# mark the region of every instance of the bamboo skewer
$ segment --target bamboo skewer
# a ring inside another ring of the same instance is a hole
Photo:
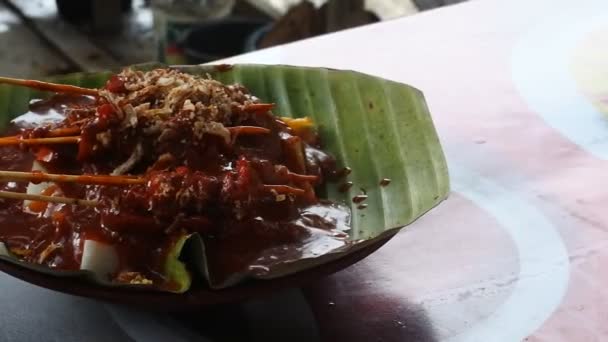
[[[55,174],[39,172],[0,171],[0,182],[15,181],[26,181],[34,183],[47,182],[58,182],[77,183],[91,185],[131,185],[144,184],[148,181],[146,178],[134,176],[121,176],[99,175],[75,175]],[[286,185],[263,185],[266,190],[275,190],[279,192],[283,192],[298,193],[304,190]],[[311,175],[305,175],[295,174],[290,172],[290,176],[295,176],[303,180],[308,180],[312,181],[317,179],[317,176]]]
[[[98,201],[56,196],[41,195],[6,191],[0,191],[0,198],[35,201],[42,202],[57,203],[90,206],[94,206],[98,205]],[[285,185],[264,185],[263,188],[269,191],[274,191],[280,194],[304,195],[305,190]],[[142,180],[136,179],[138,182],[133,184],[140,184]],[[129,183],[120,183],[124,185]]]
[[[286,185],[265,185],[262,187],[266,190],[271,191],[276,191],[276,193],[282,194],[286,194],[303,195],[305,192],[305,190],[298,188],[293,187]]]
[[[62,128],[50,131],[49,132],[49,137],[39,138],[23,138],[19,136],[0,137],[0,146],[22,145],[38,145],[71,144],[79,143],[81,138],[78,136],[62,136],[65,134],[72,133],[76,133],[80,131],[80,129],[76,130],[76,128]],[[270,133],[269,129],[263,127],[253,126],[235,126],[233,127],[228,127],[229,132],[234,135],[247,134],[247,135],[266,134]]]
[[[92,200],[85,200],[81,199],[64,197],[54,196],[39,195],[16,192],[4,191],[0,191],[0,198],[4,198],[22,200],[38,201],[54,203],[73,204],[77,205],[92,206],[96,206],[99,202]]]
[[[77,127],[61,127],[63,128],[58,128],[51,130],[46,133],[44,137],[36,138],[38,139],[55,138],[66,137],[71,138],[75,138],[74,134],[78,134],[81,132],[81,128]],[[0,137],[0,141],[25,140],[29,138],[25,138],[20,135],[14,135],[12,136]]]
[[[97,206],[99,201],[56,196],[40,195],[6,191],[0,191],[0,198],[35,201],[43,202],[56,203],[90,206]],[[281,194],[289,194],[300,195],[306,192],[302,189],[296,188],[284,185],[264,185],[264,189],[271,191],[273,190]]]
[[[86,175],[69,175],[34,172],[0,171],[0,181],[23,181],[38,183],[47,181],[54,182],[62,182],[97,185],[128,185],[143,184],[147,183],[147,178],[134,176]],[[0,146],[29,145],[78,144],[81,140],[81,136],[72,136],[81,132],[80,127],[64,127],[48,131],[45,137],[33,138],[23,138],[22,136],[0,137]],[[26,87],[44,91],[75,94],[99,97],[99,89],[92,89],[69,85],[59,84],[33,80],[28,80],[4,77],[0,77],[0,84],[6,84]],[[5,191],[0,191],[0,198],[70,204],[89,206],[96,206],[98,201],[56,196],[51,196]],[[240,134],[250,135],[265,134],[271,133],[270,129],[254,126],[227,127],[234,140]],[[282,194],[304,195],[305,190],[287,185],[263,185],[264,190]],[[255,103],[239,107],[243,112],[255,114],[263,114],[275,108],[273,103]],[[289,172],[290,176],[297,180],[308,181],[316,181],[319,177],[311,175],[303,175]]]
[[[105,185],[127,185],[144,184],[147,180],[144,178],[136,178],[119,176],[91,175],[61,175],[36,172],[0,171],[0,181],[26,181],[36,183],[44,181],[63,182],[71,182],[84,184]],[[0,191],[0,198],[56,203],[70,204],[88,206],[96,206],[99,202],[92,200],[88,200],[73,198],[32,194],[6,191]],[[271,191],[280,194],[286,194],[301,195],[305,194],[305,190],[287,185],[263,185],[264,190]]]
[[[270,129],[264,128],[265,127],[251,126],[236,126],[232,127],[227,128],[231,134],[237,134],[235,135],[245,134],[249,134],[253,135],[260,134],[267,134],[271,132]]]
[[[76,86],[70,85],[58,84],[45,82],[34,80],[27,80],[5,77],[0,77],[0,83],[21,86],[27,87],[44,91],[49,91],[59,93],[72,93],[76,94],[94,96],[100,95],[97,89],[84,88]]]
[[[315,175],[307,175],[290,172],[289,170],[288,175],[294,179],[304,181],[308,181],[315,182],[317,181],[319,177]]]
[[[0,171],[0,182],[15,181],[25,181],[34,183],[47,182],[56,182],[77,183],[91,185],[131,185],[144,184],[148,181],[145,177],[131,176],[92,175],[75,175],[55,174],[39,172]],[[275,190],[279,192],[291,192],[298,193],[304,190],[286,185],[263,185],[266,190]],[[310,180],[317,179],[316,176],[301,175],[289,173]]]
[[[48,131],[44,136],[39,138],[48,138],[67,137],[74,136],[74,134],[78,134],[81,132],[81,128],[77,127],[61,127],[63,128],[58,128]],[[25,140],[21,135],[14,135],[12,136],[0,137],[0,141],[5,140],[20,139]]]
[[[256,104],[251,104],[243,106],[242,109],[245,112],[249,113],[262,114],[267,112],[273,109],[275,104],[271,103],[254,103]]]
[[[5,77],[0,77],[0,84],[6,84],[26,87],[45,91],[49,91],[59,93],[69,93],[99,97],[99,90],[97,89],[85,88],[72,85],[52,83],[35,80],[30,80]],[[263,113],[271,110],[275,105],[271,103],[254,103],[242,107],[243,111],[251,113]]]
[[[81,133],[81,128],[79,127],[61,127],[63,128],[58,128],[51,130],[47,132],[46,137],[60,137],[73,136],[73,135]]]
[[[35,80],[30,80],[5,77],[0,77],[0,84],[6,84],[27,87],[43,91],[47,91],[59,93],[69,93],[92,96],[99,97],[99,89],[84,88],[72,85],[52,83]],[[242,110],[249,113],[264,113],[269,111],[274,107],[274,103],[253,103],[255,104],[243,105]]]
[[[17,136],[8,137],[0,138],[0,146],[25,145],[34,145],[69,144],[74,144],[80,142],[80,137],[78,136],[59,137],[39,138],[22,138]]]
[[[146,179],[140,177],[120,176],[98,175],[74,175],[54,174],[39,172],[0,171],[0,181],[28,181],[34,183],[47,182],[45,181],[56,182],[63,182],[96,185],[127,185],[142,184],[146,182]]]

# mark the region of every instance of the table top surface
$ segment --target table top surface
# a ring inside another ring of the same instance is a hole
[[[187,315],[149,313],[65,295],[34,287],[5,275],[0,275],[0,299],[4,309],[0,319],[0,340],[19,341],[61,340],[66,341],[195,341],[520,341],[602,341],[608,338],[608,292],[603,288],[601,270],[608,259],[608,211],[602,210],[608,198],[608,3],[602,0],[579,2],[563,0],[479,0],[403,18],[328,35],[232,58],[225,62],[307,65],[351,69],[414,85],[424,92],[448,159],[453,190],[449,199],[397,235],[392,241],[362,262],[305,288],[282,292],[270,297]]]

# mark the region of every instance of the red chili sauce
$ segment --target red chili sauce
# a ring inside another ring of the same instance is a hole
[[[25,209],[23,201],[0,199],[0,241],[23,260],[59,269],[74,270],[80,269],[84,240],[94,240],[114,246],[119,257],[119,267],[109,278],[118,282],[124,272],[136,272],[151,280],[156,288],[168,287],[163,270],[167,253],[177,239],[187,234],[198,233],[204,238],[211,277],[220,282],[236,272],[247,270],[263,273],[275,263],[319,255],[344,244],[350,215],[345,207],[322,201],[317,196],[315,190],[336,173],[334,159],[320,148],[318,139],[305,141],[269,112],[247,117],[239,125],[262,127],[271,131],[267,134],[233,134],[230,144],[213,135],[207,135],[195,144],[189,135],[187,117],[176,118],[175,129],[162,139],[146,140],[137,130],[121,136],[112,136],[112,142],[103,148],[94,144],[100,132],[112,131],[112,107],[102,101],[86,96],[55,95],[49,99],[31,103],[29,112],[13,120],[5,132],[6,136],[21,134],[25,137],[48,137],[52,126],[70,126],[95,116],[80,128],[80,144],[69,144],[21,147],[15,146],[0,147],[0,170],[30,171],[35,159],[51,173],[76,175],[89,174],[108,175],[140,148],[141,156],[130,169],[128,174],[147,178],[144,184],[111,186],[70,183],[57,183],[42,193],[97,201],[98,205],[86,206],[33,202]],[[26,192],[27,183],[0,182],[0,190]],[[264,185],[282,185],[289,188],[276,187],[281,191],[268,190]],[[189,269],[198,268],[189,260]],[[317,176],[307,179],[301,175]],[[289,193],[294,187],[298,193]],[[118,87],[111,83],[107,87]]]

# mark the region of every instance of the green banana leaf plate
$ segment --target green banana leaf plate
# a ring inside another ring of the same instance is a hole
[[[197,235],[185,236],[176,243],[165,264],[165,275],[180,287],[173,293],[150,291],[134,286],[115,285],[97,277],[89,271],[59,271],[20,261],[9,253],[0,241],[0,270],[35,284],[60,291],[128,304],[135,304],[166,309],[181,309],[242,299],[281,288],[298,286],[308,280],[337,271],[356,262],[380,247],[400,230],[443,201],[449,193],[448,170],[441,146],[423,95],[419,90],[407,85],[352,71],[273,65],[242,65],[228,66],[176,66],[185,72],[209,76],[225,83],[241,83],[264,102],[276,103],[274,113],[279,116],[298,117],[309,116],[314,119],[325,149],[336,157],[339,165],[352,168],[348,180],[355,184],[347,192],[339,191],[339,184],[328,184],[324,190],[324,197],[351,207],[349,237],[347,243],[327,249],[319,255],[306,255],[272,263],[264,273],[242,270],[219,282],[207,271],[204,244]],[[31,89],[2,85],[0,89],[0,130],[13,118],[25,112],[31,99],[49,96]],[[53,77],[50,81],[87,87],[102,87],[111,72],[73,74]],[[365,209],[361,209],[350,199],[360,193],[364,188],[368,196]],[[134,68],[147,69],[160,66],[156,64],[144,64]],[[381,186],[380,181],[386,178],[391,180],[389,185]]]

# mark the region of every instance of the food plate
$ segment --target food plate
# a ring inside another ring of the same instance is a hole
[[[187,250],[176,249],[176,256],[172,263],[180,267],[184,264],[194,276],[192,286],[183,287],[184,294],[155,293],[137,288],[132,289],[102,281],[86,271],[62,271],[20,261],[8,252],[1,256],[0,268],[6,272],[36,284],[70,293],[136,304],[154,303],[160,305],[172,301],[202,305],[240,299],[280,287],[300,285],[304,280],[336,271],[357,261],[381,246],[401,228],[409,224],[446,198],[449,191],[449,180],[445,159],[422,93],[416,89],[406,85],[351,71],[284,66],[250,65],[182,66],[173,67],[187,73],[211,77],[226,84],[242,83],[252,94],[263,101],[275,104],[274,115],[285,117],[311,117],[315,123],[324,149],[334,155],[339,166],[352,171],[341,183],[329,184],[320,190],[325,198],[350,207],[350,227],[345,243],[324,249],[321,253],[303,253],[271,264],[262,271],[247,269],[237,271],[222,282],[214,282],[205,271],[208,267],[204,241],[193,237],[188,239]],[[4,127],[10,119],[27,111],[29,100],[49,95],[28,89],[2,85],[0,89],[0,118]],[[65,75],[52,78],[53,82],[96,88],[103,86],[111,73]],[[140,65],[133,68],[147,70],[160,65]],[[203,269],[196,277],[196,269]]]
[[[112,303],[131,306],[154,311],[161,311],[180,312],[197,310],[203,307],[231,303],[253,298],[262,297],[283,289],[302,287],[322,277],[335,273],[356,263],[371,254],[393,238],[397,230],[387,235],[375,240],[352,253],[333,261],[286,276],[269,280],[250,280],[228,288],[217,290],[212,290],[205,286],[194,286],[188,291],[182,294],[166,293],[155,291],[144,291],[136,289],[124,289],[110,288],[80,279],[67,279],[63,277],[53,277],[0,259],[0,270],[24,281],[49,289],[69,294],[96,299]]]

